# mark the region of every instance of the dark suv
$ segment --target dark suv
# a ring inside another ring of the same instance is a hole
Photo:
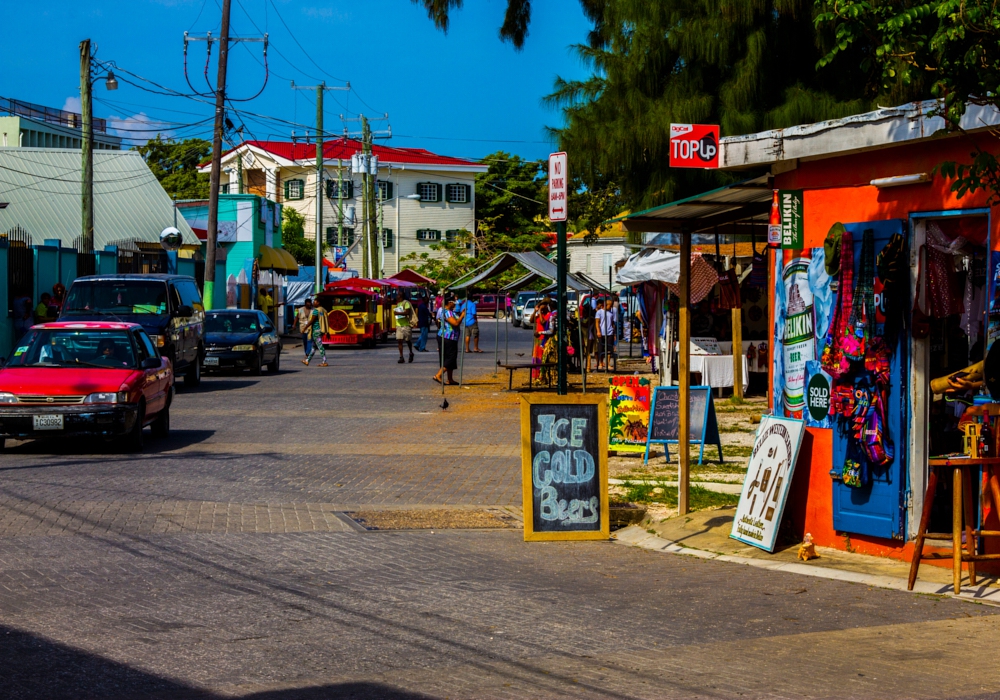
[[[161,274],[118,274],[81,277],[73,282],[67,294],[59,320],[72,321],[115,320],[140,324],[149,336],[160,353],[171,360],[175,376],[184,375],[186,386],[197,386],[201,379],[201,361],[205,353],[204,330],[204,307],[195,279],[188,276]]]

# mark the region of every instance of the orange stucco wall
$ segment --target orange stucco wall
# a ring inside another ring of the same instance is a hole
[[[804,239],[806,248],[821,247],[832,224],[908,218],[912,213],[987,207],[987,194],[981,191],[958,198],[950,190],[951,183],[932,171],[944,161],[969,162],[975,143],[992,152],[1000,151],[1000,141],[985,134],[979,137],[951,136],[857,154],[800,163],[796,169],[776,176],[773,184],[778,189],[804,189]],[[786,506],[787,527],[798,537],[809,531],[818,545],[907,560],[911,557],[913,544],[838,532],[833,529],[832,482],[829,472],[832,466],[832,430],[807,428]],[[922,184],[879,189],[869,184],[872,179],[917,173],[932,174],[931,182]],[[991,216],[991,240],[995,249],[1000,243],[1000,216]]]

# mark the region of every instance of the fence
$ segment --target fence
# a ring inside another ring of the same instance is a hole
[[[34,252],[32,248],[32,238],[28,232],[18,225],[1,236],[8,242],[7,294],[8,306],[8,313],[13,314],[12,304],[14,300],[24,296],[32,297],[34,293]]]
[[[117,247],[118,254],[117,269],[118,273],[168,273],[168,255],[158,243],[149,243],[133,239],[126,239],[110,244]]]

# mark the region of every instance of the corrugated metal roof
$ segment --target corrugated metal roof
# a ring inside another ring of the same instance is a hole
[[[418,165],[464,166],[485,172],[489,166],[465,159],[437,154],[421,148],[390,147],[379,144],[372,144],[372,153],[378,157],[381,164]],[[281,141],[266,141],[252,140],[244,143],[289,160],[314,162],[316,151],[315,144]],[[362,142],[354,139],[343,138],[323,142],[324,161],[342,159],[350,163],[352,155],[362,151]]]
[[[616,223],[621,222],[626,230],[669,233],[685,231],[689,232],[700,231],[732,221],[750,219],[767,213],[772,197],[772,189],[767,186],[768,177],[766,175],[722,187],[697,195],[612,220]]]
[[[7,207],[0,210],[0,234],[20,225],[31,235],[34,243],[39,244],[45,239],[60,239],[65,247],[71,247],[81,233],[81,156],[79,150],[0,147],[0,201],[9,203]],[[180,230],[185,244],[197,245],[199,241],[183,217],[178,215],[175,224],[173,202],[138,153],[130,151],[94,151],[94,246],[99,250],[124,238],[159,243],[159,235],[164,228],[175,225]]]

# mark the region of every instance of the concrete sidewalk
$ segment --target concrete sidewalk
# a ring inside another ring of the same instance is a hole
[[[658,551],[742,564],[749,566],[835,580],[859,583],[880,588],[905,591],[909,572],[909,562],[860,554],[817,546],[818,558],[805,563],[797,558],[798,544],[769,553],[730,538],[735,507],[723,507],[669,518],[659,523],[628,527],[612,534],[617,543]],[[995,578],[979,576],[977,586],[972,586],[966,582],[958,596],[953,594],[951,569],[923,562],[913,592],[946,596],[993,605],[1000,605],[1000,582]]]

